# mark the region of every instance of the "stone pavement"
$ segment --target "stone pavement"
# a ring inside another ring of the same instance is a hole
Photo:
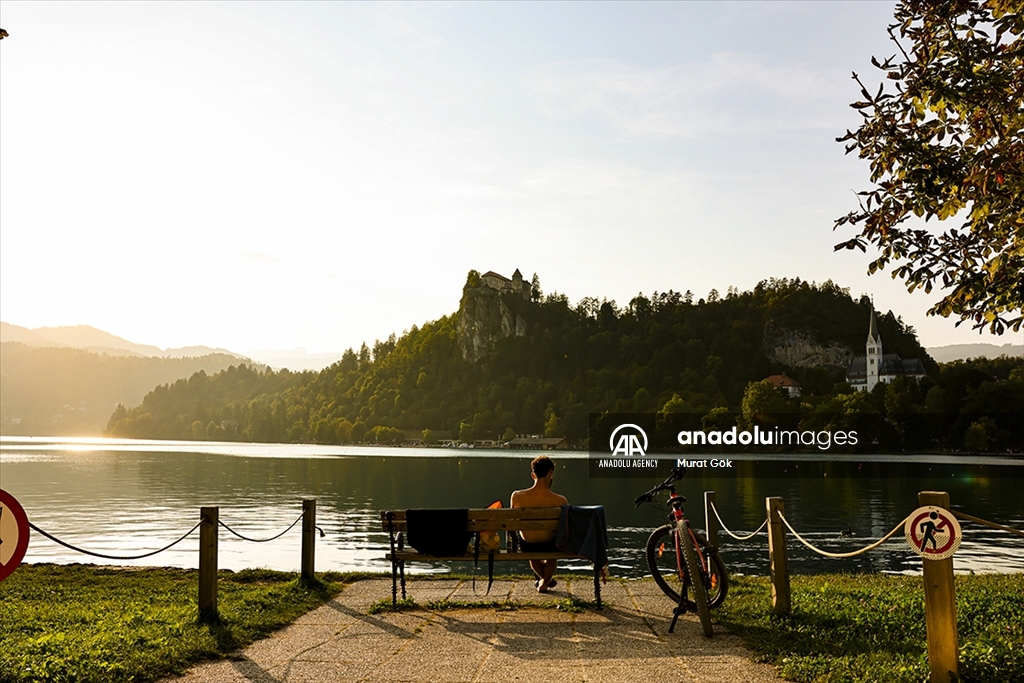
[[[363,580],[350,585],[331,601],[299,618],[293,624],[235,654],[233,658],[198,665],[181,677],[166,679],[164,683],[228,683],[411,682],[438,683],[529,681],[560,683],[647,681],[659,683],[712,683],[781,681],[769,665],[755,663],[739,639],[716,625],[714,639],[704,639],[695,615],[682,616],[673,634],[667,634],[673,605],[651,580],[626,582],[610,581],[601,589],[605,609],[570,613],[540,606],[570,596],[593,600],[592,577],[562,581],[546,595],[539,595],[530,581],[495,581],[489,596],[474,596],[471,582],[455,580],[410,580],[408,595],[422,605],[431,600],[475,601],[508,599],[534,604],[511,610],[469,608],[435,611],[418,610],[370,615],[367,608],[390,595],[390,579]],[[487,583],[477,581],[477,590],[482,594]]]

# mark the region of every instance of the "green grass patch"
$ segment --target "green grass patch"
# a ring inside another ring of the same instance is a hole
[[[309,588],[300,584],[296,575],[259,569],[220,573],[218,584],[220,623],[209,625],[197,621],[198,572],[194,570],[159,569],[121,569],[84,565],[37,565],[24,565],[0,584],[0,683],[83,683],[142,682],[181,672],[201,660],[220,657],[270,634],[340,591],[347,577],[340,574]]]
[[[597,610],[597,605],[596,601],[583,599],[570,595],[565,598],[557,599],[542,606],[560,611],[572,613],[579,613],[589,609]],[[604,606],[610,604],[605,601],[601,604]]]
[[[730,582],[729,595],[724,605],[714,612],[717,620],[739,636],[767,662],[777,665],[785,678],[806,683],[918,683],[928,679],[923,586],[921,577],[877,575],[793,576],[791,586],[793,615],[781,618],[771,610],[769,579],[762,577],[734,577]],[[956,576],[957,617],[962,679],[965,683],[1024,680],[1024,575]]]
[[[422,608],[411,598],[402,598],[393,603],[391,599],[381,599],[371,605],[368,610],[368,614],[372,615],[377,614],[386,613],[401,612],[419,609]]]

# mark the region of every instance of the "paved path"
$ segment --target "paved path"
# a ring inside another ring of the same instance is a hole
[[[682,616],[673,634],[667,634],[672,605],[651,580],[622,583],[609,581],[603,588],[604,610],[568,613],[538,606],[542,602],[574,595],[585,600],[594,598],[591,579],[562,582],[545,596],[539,596],[530,581],[496,581],[489,596],[474,597],[471,583],[454,580],[410,581],[409,595],[419,603],[443,599],[470,601],[509,599],[536,604],[509,611],[476,608],[430,612],[422,610],[368,615],[368,606],[390,595],[390,580],[376,579],[353,583],[334,599],[296,620],[293,624],[237,653],[232,659],[203,664],[164,683],[240,683],[397,682],[452,683],[520,681],[550,683],[649,681],[660,683],[712,683],[781,681],[770,666],[754,663],[739,639],[716,626],[714,639],[704,639],[695,615]]]

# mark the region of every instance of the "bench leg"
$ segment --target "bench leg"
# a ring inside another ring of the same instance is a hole
[[[401,578],[402,598],[404,601],[406,598],[406,579],[404,569],[404,560],[402,560],[399,565],[399,570]]]
[[[396,560],[392,560],[392,603],[394,608],[397,604],[397,569],[398,565]]]
[[[598,611],[602,609],[600,580],[599,579],[601,571],[595,565],[594,572],[594,585],[596,602]]]

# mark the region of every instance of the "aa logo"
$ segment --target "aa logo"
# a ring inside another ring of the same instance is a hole
[[[621,424],[610,435],[609,446],[612,455],[619,455],[629,457],[644,457],[648,446],[648,437],[642,428],[634,424]]]

